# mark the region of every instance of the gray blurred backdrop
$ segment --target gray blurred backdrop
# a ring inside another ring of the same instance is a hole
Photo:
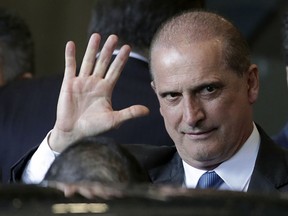
[[[258,101],[255,105],[255,120],[264,127],[270,135],[277,133],[284,125],[288,118],[288,92],[285,69],[285,61],[282,48],[282,37],[281,33],[283,13],[288,9],[288,0],[274,0],[270,1],[264,0],[240,0],[236,1],[226,0],[205,0],[206,8],[217,12],[229,18],[238,26],[249,42],[252,49],[254,63],[258,64],[260,69],[261,86],[260,97]],[[64,51],[65,45],[68,40],[72,40],[76,42],[77,50],[77,62],[80,63],[83,54],[85,50],[87,39],[87,28],[90,16],[90,10],[95,0],[0,0],[0,7],[4,7],[15,12],[25,19],[31,29],[35,41],[36,55],[36,72],[37,76],[48,76],[57,73],[62,73],[64,68]]]

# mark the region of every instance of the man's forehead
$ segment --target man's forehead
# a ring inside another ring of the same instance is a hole
[[[164,66],[170,66],[180,64],[185,64],[182,66],[186,66],[190,64],[201,64],[203,68],[207,63],[207,65],[211,64],[220,66],[219,63],[223,63],[222,60],[223,56],[222,51],[222,44],[220,40],[214,39],[215,40],[204,41],[197,43],[180,43],[176,45],[172,46],[158,46],[153,49],[151,53],[151,66],[158,65],[160,64]]]
[[[191,38],[183,36],[183,37],[172,39],[168,41],[162,41],[157,43],[156,42],[152,48],[151,46],[151,53],[156,52],[160,50],[167,50],[165,51],[172,50],[179,50],[185,48],[196,48],[204,45],[207,44],[221,48],[223,45],[224,47],[223,38],[218,37],[208,38],[204,38],[204,37],[200,40],[194,40]]]

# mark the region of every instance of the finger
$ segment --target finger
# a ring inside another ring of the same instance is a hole
[[[110,35],[106,41],[97,60],[97,64],[96,64],[94,69],[93,74],[102,78],[105,76],[107,69],[110,63],[113,52],[115,49],[118,41],[118,37],[115,35]]]
[[[95,197],[93,196],[96,195],[91,192],[91,188],[89,187],[83,186],[79,186],[81,187],[78,187],[77,193],[88,199],[91,199]]]
[[[64,79],[69,79],[74,77],[76,72],[76,67],[75,50],[75,46],[74,42],[70,41],[66,44],[65,53],[65,66]]]
[[[109,80],[112,84],[114,86],[118,79],[129,57],[130,52],[131,50],[130,46],[126,45],[124,45],[120,50],[114,61],[112,63],[105,77],[105,79]]]
[[[119,127],[122,123],[126,121],[131,119],[140,117],[145,116],[149,114],[149,109],[147,107],[140,105],[134,105],[127,108],[121,110],[117,112],[117,116],[118,115],[115,119],[117,119],[117,122],[115,122],[115,128]]]
[[[81,68],[79,74],[79,76],[83,77],[88,76],[92,73],[96,60],[96,55],[98,51],[101,38],[99,34],[95,33],[90,37],[87,47],[82,63]]]
[[[67,185],[63,187],[64,196],[68,198],[73,196],[75,195],[77,191],[77,187],[76,187],[72,185]]]
[[[76,191],[76,187],[73,185],[68,184],[60,182],[50,181],[49,182],[49,187],[53,187],[61,191],[63,191],[63,192],[65,196],[66,197],[70,197],[74,195]]]

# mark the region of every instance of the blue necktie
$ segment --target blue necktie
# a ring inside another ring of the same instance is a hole
[[[197,184],[196,188],[207,189],[207,188],[216,189],[224,182],[218,175],[216,172],[212,171],[207,171],[201,176]]]

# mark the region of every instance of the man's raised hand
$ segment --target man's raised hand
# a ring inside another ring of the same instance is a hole
[[[78,76],[76,74],[75,45],[72,41],[67,43],[65,53],[65,73],[58,101],[56,122],[49,138],[49,144],[52,150],[60,152],[75,141],[86,136],[94,135],[98,135],[113,128],[117,128],[122,123],[130,119],[146,115],[150,112],[147,107],[140,105],[134,105],[124,109],[116,111],[113,110],[111,100],[113,89],[129,56],[130,51],[130,47],[127,45],[122,46],[118,54],[111,64],[112,55],[117,45],[118,39],[116,35],[110,35],[99,54],[100,35],[95,33],[91,37],[88,44]],[[97,52],[99,55],[96,60]]]

